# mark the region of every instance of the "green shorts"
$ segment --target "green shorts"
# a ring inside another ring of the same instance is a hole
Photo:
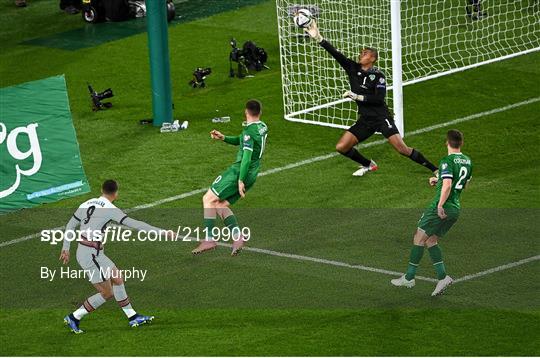
[[[212,192],[222,200],[227,200],[231,204],[235,203],[240,197],[238,189],[238,183],[240,168],[240,163],[231,166],[215,179],[211,186]],[[256,170],[250,170],[247,175],[244,181],[246,192],[254,185],[258,174]]]
[[[418,228],[423,230],[429,237],[435,235],[438,237],[443,237],[450,229],[458,219],[459,215],[459,209],[445,209],[447,216],[445,219],[441,219],[438,215],[437,208],[427,208],[424,212],[418,223]]]

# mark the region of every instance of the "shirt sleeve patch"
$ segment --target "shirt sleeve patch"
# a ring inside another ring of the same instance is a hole
[[[252,149],[254,145],[254,141],[252,137],[249,134],[245,133],[243,135],[243,139],[242,143],[243,149]]]
[[[453,178],[453,173],[452,168],[447,162],[443,161],[442,161],[440,165],[440,177],[443,178]]]

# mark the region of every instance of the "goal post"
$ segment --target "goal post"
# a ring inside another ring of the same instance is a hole
[[[292,17],[297,8],[306,8],[314,14],[322,35],[349,58],[356,59],[362,48],[368,46],[378,48],[379,59],[376,65],[386,74],[388,88],[387,103],[392,110],[400,132],[404,135],[403,102],[402,87],[513,57],[540,50],[540,17],[538,0],[290,0],[276,0],[285,116],[286,120],[346,129],[356,121],[357,105],[350,100],[341,98],[342,93],[349,89],[349,81],[337,62],[323,49],[307,37],[303,30],[295,26]]]
[[[394,120],[399,131],[403,138],[405,134],[404,129],[403,98],[402,64],[401,39],[401,0],[390,0],[391,26],[391,37],[392,59],[392,82],[391,82],[393,98],[393,104]]]

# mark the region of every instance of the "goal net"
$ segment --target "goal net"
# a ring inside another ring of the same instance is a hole
[[[394,109],[398,126],[403,129],[401,101],[396,100],[397,108],[393,104],[393,93],[401,94],[393,85],[407,85],[538,50],[540,49],[540,17],[539,0],[313,0],[302,2],[291,0],[276,0],[280,46],[280,50],[285,118],[289,120],[341,128],[347,128],[355,122],[357,109],[355,102],[341,98],[342,93],[349,89],[349,83],[345,73],[328,53],[305,35],[302,29],[295,26],[292,17],[297,8],[307,8],[314,14],[322,35],[348,57],[356,59],[362,48],[366,46],[376,47],[379,51],[378,67],[386,74],[389,92],[387,99],[390,108]],[[402,63],[392,72],[392,54],[396,64]],[[399,22],[392,27],[392,20],[400,18]],[[392,35],[394,35],[394,55],[392,51]],[[396,48],[396,38],[402,43]]]

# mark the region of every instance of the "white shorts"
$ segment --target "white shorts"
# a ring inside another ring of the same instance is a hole
[[[104,253],[103,249],[98,251],[97,249],[79,244],[76,252],[77,261],[81,267],[85,272],[86,276],[92,284],[104,282],[110,279],[111,272],[117,267]]]

